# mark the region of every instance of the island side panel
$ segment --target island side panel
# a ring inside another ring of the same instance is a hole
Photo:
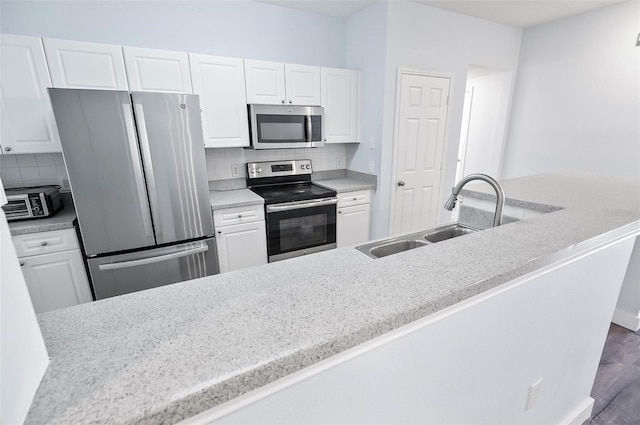
[[[612,321],[619,325],[635,332],[640,330],[640,237],[637,237],[635,243],[618,300]]]
[[[517,424],[582,422],[590,413],[593,404],[590,394],[609,325],[634,243],[632,237],[545,268],[395,331],[401,336],[395,338],[385,334],[386,342],[381,344],[369,343],[372,348],[354,356],[345,355],[345,361],[334,361],[333,367],[319,366],[317,374],[307,373],[307,378],[289,385],[279,384],[277,393],[266,389],[257,389],[244,400],[234,400],[188,420],[183,424],[215,424],[432,423],[502,423]],[[541,380],[537,398],[528,409],[530,386]]]

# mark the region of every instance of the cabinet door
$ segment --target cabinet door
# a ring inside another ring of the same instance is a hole
[[[245,68],[246,89],[247,103],[268,104],[284,104],[286,96],[285,89],[285,67],[283,63],[249,60],[244,60]]]
[[[193,94],[190,74],[188,54],[185,52],[140,48],[124,46],[123,50],[129,84],[131,91],[144,91],[178,93]]]
[[[236,270],[267,263],[266,232],[264,220],[248,223],[221,227],[217,229],[216,236],[220,273]]]
[[[85,271],[81,254],[79,250],[72,250],[55,253],[28,257],[19,259],[35,312],[40,313],[92,301],[92,297]]]
[[[0,113],[1,125],[0,142],[3,152],[12,154],[52,152],[61,152],[61,147],[50,102],[47,93],[47,87],[52,87],[48,72],[41,38],[9,35],[3,35],[0,40]]]
[[[68,88],[114,90],[128,90],[127,80],[121,46],[68,40],[51,39],[45,38],[43,40],[53,87]]]
[[[238,147],[249,146],[248,114],[245,87],[244,65],[242,59],[211,56],[198,54],[189,54],[192,82],[194,94],[199,95],[202,112],[202,121],[205,147],[211,148],[226,147]]]
[[[363,204],[355,206],[339,208],[337,219],[337,247],[339,248],[363,243],[369,241],[370,209],[370,204]]]
[[[306,105],[319,106],[321,103],[321,94],[320,67],[312,66],[289,64],[285,64],[285,71],[286,100],[288,104],[299,105]]]
[[[326,143],[359,143],[359,71],[330,68],[321,68],[322,104],[324,111],[324,126]]]

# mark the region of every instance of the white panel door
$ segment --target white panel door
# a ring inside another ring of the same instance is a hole
[[[205,147],[210,148],[250,146],[249,135],[248,116],[245,83],[244,64],[242,59],[195,54],[189,53],[193,90],[200,98]]]
[[[327,68],[321,68],[321,85],[322,89],[321,104],[324,108],[324,135],[327,143],[359,143],[359,72],[354,70]]]
[[[188,53],[183,52],[141,48],[124,46],[123,50],[129,84],[131,91],[144,91],[193,94],[191,82]]]
[[[128,90],[127,80],[121,46],[114,45],[44,38],[43,40],[53,86],[60,88],[97,89],[109,90]]]
[[[302,105],[321,106],[321,81],[320,68],[315,66],[300,65],[292,64],[285,64],[285,87],[287,104],[298,105]]]
[[[264,221],[258,221],[249,223],[221,227],[216,230],[216,240],[218,253],[220,273],[236,270],[267,263],[266,230]]]
[[[254,104],[286,104],[285,79],[285,65],[282,63],[250,60],[245,60],[245,71],[246,87],[247,103]]]
[[[394,182],[395,192],[393,196],[392,223],[392,235],[396,235],[428,228],[435,224],[437,208],[442,208],[437,204],[440,188],[441,165],[444,147],[450,78],[401,72],[398,88],[399,94],[396,113],[397,121],[395,125]]]
[[[337,236],[337,247],[339,248],[363,243],[369,241],[370,211],[370,204],[363,204],[349,207],[343,207],[338,209],[336,236]]]
[[[61,152],[61,146],[59,140],[52,109],[48,98],[47,87],[51,87],[43,46],[40,38],[10,35],[3,34],[0,39],[0,139],[0,144],[3,152],[12,154],[52,152]]]
[[[29,257],[19,259],[35,311],[40,313],[92,301],[92,297],[81,255],[79,249]]]

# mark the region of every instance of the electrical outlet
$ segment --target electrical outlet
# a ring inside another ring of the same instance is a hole
[[[537,402],[539,397],[540,386],[543,380],[541,378],[535,382],[530,386],[529,391],[527,402],[526,410],[529,410],[534,407],[534,406]]]
[[[369,139],[369,148],[373,150],[374,148],[375,150],[375,137],[371,136]]]
[[[62,179],[62,189],[70,189],[70,186],[68,178],[66,178],[66,177]]]
[[[341,158],[337,158],[336,161],[336,168],[338,169],[342,169],[343,167],[342,160]]]
[[[374,160],[370,160],[368,166],[368,172],[370,173],[374,173],[375,171],[375,164]]]
[[[240,170],[239,165],[236,164],[231,166],[232,177],[239,177],[240,175]]]

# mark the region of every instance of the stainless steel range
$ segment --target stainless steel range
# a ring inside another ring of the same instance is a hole
[[[247,186],[265,200],[268,257],[271,262],[335,248],[336,244],[336,213],[337,195],[336,191],[322,187],[311,182],[312,167],[311,160],[291,160],[287,161],[247,163]]]

